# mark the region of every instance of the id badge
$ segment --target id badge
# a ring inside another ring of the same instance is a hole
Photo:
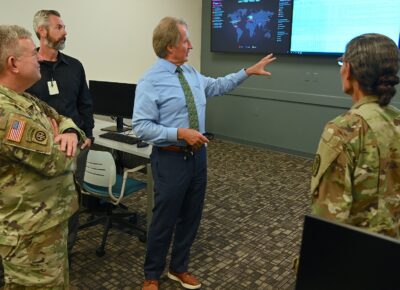
[[[58,86],[56,81],[52,80],[53,81],[48,81],[47,83],[48,85],[49,95],[54,95],[59,94]]]

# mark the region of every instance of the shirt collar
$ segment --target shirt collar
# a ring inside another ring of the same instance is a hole
[[[368,103],[374,103],[372,102],[378,103],[379,100],[378,97],[374,96],[363,96],[359,101],[352,106],[353,109],[359,108],[361,106]]]
[[[162,58],[159,58],[158,60],[158,64],[165,69],[171,73],[174,74],[176,71],[177,66],[169,61]],[[183,68],[182,65],[181,67]]]
[[[58,60],[59,60],[65,63],[65,64],[69,64],[68,60],[67,59],[64,54],[59,51],[58,54]]]
[[[58,50],[57,59],[55,62],[56,63],[63,62],[68,65],[69,63],[64,54],[59,51]],[[37,47],[36,50],[39,51],[39,48],[41,47]]]

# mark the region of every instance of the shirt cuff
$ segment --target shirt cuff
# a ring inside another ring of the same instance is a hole
[[[239,81],[243,81],[247,79],[249,77],[246,72],[244,68],[242,69],[238,72],[237,71],[237,76],[239,80]]]
[[[177,139],[177,134],[178,128],[167,128],[167,140],[171,142],[175,142],[179,139]]]

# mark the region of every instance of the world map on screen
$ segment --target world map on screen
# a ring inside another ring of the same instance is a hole
[[[251,38],[258,36],[255,34],[261,33],[263,37],[268,39],[271,38],[271,33],[268,27],[268,23],[271,21],[271,17],[275,14],[272,12],[263,10],[255,11],[248,9],[239,9],[234,12],[229,14],[228,13],[228,18],[236,33],[236,41],[239,43],[243,35],[246,34]]]

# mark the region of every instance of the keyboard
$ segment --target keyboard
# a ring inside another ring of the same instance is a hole
[[[133,136],[121,134],[122,133],[112,132],[105,132],[107,133],[100,134],[99,137],[108,139],[119,142],[130,144],[132,145],[137,143],[140,142],[140,139]]]

